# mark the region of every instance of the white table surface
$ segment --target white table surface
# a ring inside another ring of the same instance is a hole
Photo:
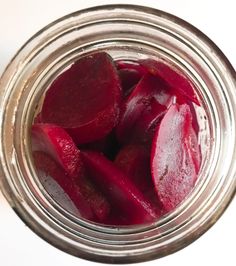
[[[200,0],[196,1],[182,0],[169,1],[167,0],[132,0],[128,1],[76,0],[63,1],[57,0],[0,0],[0,75],[10,59],[14,54],[31,35],[50,22],[64,15],[77,10],[95,5],[119,3],[146,5],[167,11],[181,17],[196,26],[210,37],[222,50],[230,60],[236,70],[236,17],[234,5],[234,0],[217,1],[213,0]],[[95,263],[79,259],[64,253],[51,246],[28,229],[11,209],[0,193],[0,266],[14,266],[18,265],[31,266],[54,265],[58,266],[79,265],[95,265]],[[234,200],[219,221],[206,233],[202,237],[186,248],[174,254],[156,261],[146,262],[140,265],[152,266],[157,264],[160,266],[179,265],[184,266],[215,265],[213,266],[224,265],[230,266],[236,264],[235,254],[236,250],[235,246],[236,230],[236,200]]]

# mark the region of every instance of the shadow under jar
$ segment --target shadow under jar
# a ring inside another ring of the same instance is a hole
[[[7,67],[0,81],[0,113],[1,129],[0,133],[1,143],[0,155],[1,159],[1,175],[0,186],[3,193],[14,210],[31,229],[51,244],[66,252],[85,259],[109,263],[126,263],[146,261],[167,255],[180,249],[192,242],[207,230],[221,215],[234,196],[236,188],[235,172],[236,146],[235,126],[236,116],[236,82],[235,71],[220,50],[201,32],[181,19],[161,11],[139,6],[123,5],[110,5],[83,10],[64,17],[52,23],[33,36],[19,51]],[[197,183],[188,198],[173,211],[152,224],[126,227],[102,226],[82,219],[70,212],[49,195],[37,177],[32,158],[30,139],[30,131],[33,120],[39,108],[46,90],[59,74],[80,57],[85,54],[98,51],[107,51],[114,59],[137,60],[151,58],[161,58],[179,67],[182,71],[195,85],[202,107],[195,106],[200,129],[199,139],[202,155],[202,163]]]

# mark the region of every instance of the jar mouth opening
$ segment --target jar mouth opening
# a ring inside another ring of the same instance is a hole
[[[188,197],[172,211],[162,216],[155,222],[147,224],[123,226],[103,225],[86,220],[71,212],[63,208],[63,202],[57,202],[44,187],[39,180],[35,171],[33,169],[30,175],[35,177],[35,186],[40,188],[42,192],[42,197],[45,197],[45,200],[52,204],[59,212],[64,214],[69,219],[74,221],[75,223],[83,225],[92,229],[103,231],[104,230],[119,234],[145,231],[164,224],[180,214],[184,209],[185,211],[189,204],[196,196],[198,192],[204,184],[204,177],[198,178],[196,185]],[[166,51],[159,50],[155,47],[150,50],[150,43],[148,47],[147,45],[138,40],[137,42],[120,39],[113,39],[112,42],[107,42],[105,46],[100,49],[97,46],[96,51],[103,51],[110,52],[115,60],[136,61],[139,59],[147,59],[162,60],[183,69],[182,70],[191,80],[195,84],[196,88],[202,88],[202,93],[204,93],[204,82],[200,83],[200,78],[195,76],[191,71],[191,65],[189,67],[170,54]],[[22,122],[28,125],[32,125],[32,113],[36,113],[35,118],[41,110],[41,104],[44,99],[45,92],[52,82],[56,79],[58,75],[66,70],[74,62],[80,57],[78,52],[72,49],[68,49],[70,53],[60,54],[60,60],[50,63],[50,70],[43,71],[34,83],[36,83],[35,90],[36,96],[32,95],[33,102],[27,105],[27,115],[25,118],[30,120]],[[209,131],[207,115],[204,110],[208,108],[206,103],[202,101],[205,108],[200,107],[193,103],[197,113],[199,124],[199,139],[202,150],[202,169],[206,169],[209,164],[209,155],[208,151],[211,144],[207,137],[210,133]],[[26,154],[31,154],[30,136],[27,136],[28,141]],[[82,53],[81,56],[91,52],[90,48],[93,53],[94,42],[91,47],[87,47],[88,51],[87,53]],[[127,57],[122,56],[122,50],[129,50],[129,55]],[[200,170],[202,176],[207,170]],[[138,49],[139,53],[139,58],[135,58]],[[112,47],[114,42],[116,42],[116,48]],[[29,166],[32,161],[32,155],[30,158]],[[141,56],[140,49],[142,45],[142,54]],[[199,94],[199,98],[203,98]],[[192,198],[188,200],[189,197]],[[209,103],[211,105],[210,100]]]
[[[229,63],[214,45],[200,32],[185,22],[171,15],[148,8],[126,5],[112,6],[112,5],[81,11],[67,16],[51,24],[32,38],[20,51],[9,66],[2,78],[2,90],[8,87],[12,91],[5,92],[1,102],[4,111],[1,117],[3,124],[1,131],[1,139],[4,143],[1,153],[2,166],[5,177],[1,185],[5,195],[23,219],[39,234],[60,248],[77,255],[78,247],[74,248],[78,242],[89,248],[92,242],[101,245],[96,250],[102,258],[100,248],[106,244],[112,246],[117,245],[121,247],[125,244],[143,247],[148,245],[147,254],[153,253],[156,248],[160,247],[160,253],[151,256],[156,257],[165,254],[164,245],[173,241],[169,252],[176,250],[197,238],[215,222],[235,194],[235,182],[233,178],[236,171],[232,161],[235,156],[235,121],[236,113],[235,106],[235,75]],[[133,59],[149,57],[161,58],[177,65],[194,83],[198,89],[198,93],[202,103],[204,111],[196,107],[201,128],[200,143],[204,153],[204,157],[199,177],[194,189],[187,199],[172,212],[167,214],[153,224],[134,226],[114,227],[95,224],[77,217],[60,206],[47,192],[39,181],[35,172],[31,154],[29,130],[32,124],[34,114],[39,105],[43,92],[61,71],[82,55],[99,50],[107,51],[116,59]],[[60,239],[60,230],[70,241],[63,238],[66,248],[58,245],[55,239]],[[56,234],[56,238],[52,240],[52,234]],[[196,33],[200,39],[194,39]],[[106,255],[113,257],[109,251]],[[225,67],[229,71],[225,75]],[[46,233],[39,232],[42,228]],[[11,124],[6,124],[10,118]],[[42,220],[37,224],[36,219]],[[79,255],[87,257],[84,253]],[[91,254],[91,250],[85,252]]]

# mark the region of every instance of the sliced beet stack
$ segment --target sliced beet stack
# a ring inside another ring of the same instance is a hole
[[[131,225],[151,223],[167,212],[172,210],[184,200],[194,187],[201,164],[201,154],[198,143],[199,128],[196,105],[200,105],[193,82],[176,67],[169,65],[165,61],[149,59],[133,61],[119,60],[114,62],[110,55],[104,52],[97,52],[81,57],[55,79],[46,92],[41,110],[37,115],[32,126],[32,145],[33,155],[39,178],[46,180],[42,176],[52,178],[65,192],[78,210],[82,217],[91,221],[112,225]]]
[[[106,52],[99,52],[88,55],[81,58],[73,64],[70,68],[59,75],[49,88],[46,93],[41,112],[41,122],[46,123],[52,123],[62,127],[67,130],[72,137],[76,144],[81,144],[86,143],[100,139],[104,137],[111,131],[118,121],[120,100],[121,100],[121,91],[119,78],[112,59]]]
[[[200,153],[198,144],[196,134],[192,126],[192,115],[189,107],[187,104],[179,105],[176,104],[171,106],[163,118],[157,130],[153,140],[151,158],[151,171],[157,194],[165,209],[167,211],[173,210],[177,205],[183,201],[193,188],[197,178],[197,174],[199,170],[200,162]]]

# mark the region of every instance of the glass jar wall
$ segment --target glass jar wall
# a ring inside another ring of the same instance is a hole
[[[180,19],[160,11],[144,7],[122,6],[107,6],[85,10],[67,16],[51,24],[38,33],[24,45],[9,65],[1,79],[0,87],[1,151],[1,188],[5,196],[18,215],[38,234],[49,242],[68,253],[91,260],[107,262],[137,262],[160,257],[172,253],[192,242],[208,229],[220,216],[234,196],[236,187],[235,174],[235,120],[236,116],[235,73],[229,62],[215,45],[205,36],[195,28]],[[82,55],[99,50],[107,51],[116,59],[128,59],[132,60],[161,57],[171,63],[178,65],[182,70],[195,84],[204,110],[198,108],[197,113],[201,132],[199,140],[203,155],[203,161],[198,181],[193,192],[177,209],[151,225],[125,228],[118,228],[94,224],[80,218],[67,210],[51,198],[38,179],[33,165],[30,146],[30,130],[34,116],[37,111],[44,93],[48,86],[61,71]]]

